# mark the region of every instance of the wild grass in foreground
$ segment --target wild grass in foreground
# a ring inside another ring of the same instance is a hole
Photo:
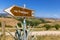
[[[46,35],[44,36],[37,36],[33,39],[36,40],[60,40],[60,35],[55,36],[57,35],[53,36],[55,35]],[[29,37],[29,40],[31,40],[32,37]]]
[[[56,35],[58,36],[54,35],[56,36],[51,35],[39,36],[39,35],[35,37],[34,40],[60,40],[60,35]],[[6,38],[4,39],[9,40],[13,40],[15,39],[11,36],[6,36]],[[32,37],[29,37],[29,40],[32,40]],[[3,38],[2,37],[2,39],[3,39]]]

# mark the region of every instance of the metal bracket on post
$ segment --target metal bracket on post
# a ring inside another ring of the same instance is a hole
[[[23,29],[24,35],[24,40],[27,40],[27,35],[26,24],[26,19],[24,15],[23,25]],[[25,7],[26,9],[26,5],[24,3],[24,6],[23,11]]]
[[[24,22],[23,28],[24,36],[24,40],[27,40],[26,34],[27,36],[26,30],[27,32],[26,27],[26,18],[24,16],[23,24]]]

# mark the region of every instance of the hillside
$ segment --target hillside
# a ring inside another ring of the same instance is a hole
[[[3,22],[1,21],[5,22],[6,25],[11,26],[17,26],[15,25],[19,22],[15,19],[11,18],[0,18],[0,22]]]
[[[56,18],[44,18],[35,17],[31,18],[27,18],[26,21],[28,23],[26,23],[28,27],[28,25],[33,26],[41,26],[39,27],[46,25],[44,24],[48,24],[52,26],[56,24],[59,24],[60,26],[60,19]],[[5,23],[6,25],[15,26],[20,20],[22,23],[23,19],[24,18],[17,18],[17,20],[12,18],[12,16],[6,13],[0,13],[0,23],[1,21],[5,21]],[[3,17],[5,18],[2,18]],[[19,20],[19,21],[18,22],[18,20]]]

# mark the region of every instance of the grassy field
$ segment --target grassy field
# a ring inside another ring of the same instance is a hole
[[[45,29],[47,28],[30,28],[30,31],[60,31],[60,27],[59,30],[57,30],[54,28],[52,28],[48,30]],[[16,28],[5,28],[5,31],[9,30],[11,32],[15,32],[16,30]],[[0,27],[0,33],[2,31]],[[20,29],[22,29],[21,27]]]
[[[13,37],[8,35],[7,37],[6,35],[4,39],[7,40],[14,40],[14,38]],[[0,40],[3,40],[3,36],[0,36]]]
[[[60,36],[53,36],[49,35],[51,36],[37,36],[37,40],[60,40]]]
[[[33,39],[36,40],[60,40],[60,35],[58,36],[48,35],[50,36],[46,35],[44,36],[35,36],[37,37]],[[32,38],[31,36],[30,39]]]
[[[58,36],[48,35],[50,36],[46,35],[44,36],[37,36],[33,39],[36,40],[60,40],[60,35]],[[15,39],[11,36],[7,36],[6,35],[5,40],[13,40]],[[32,37],[29,37],[29,40],[32,40]],[[0,40],[3,38],[1,36],[1,39]]]

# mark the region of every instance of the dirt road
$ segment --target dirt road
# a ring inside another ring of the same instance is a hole
[[[29,35],[60,35],[60,31],[31,31],[33,32],[29,32]],[[13,35],[15,35],[15,32],[9,32]],[[10,35],[7,31],[6,34],[6,35]],[[1,31],[0,34],[1,36]]]

